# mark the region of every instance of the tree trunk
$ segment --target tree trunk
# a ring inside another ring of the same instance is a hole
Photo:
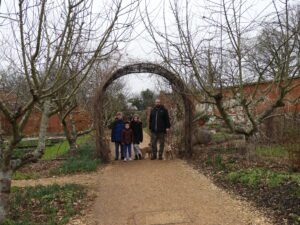
[[[66,119],[62,119],[62,123],[65,135],[67,140],[69,144],[70,150],[71,152],[76,150],[77,148],[76,141],[76,137],[74,137],[70,131],[68,126],[67,123]]]
[[[0,160],[1,158],[0,165],[0,212],[0,224],[3,224],[4,221],[8,212],[9,206],[9,197],[11,186],[11,182],[12,172],[9,166],[10,165],[7,165],[3,159],[4,155],[4,150],[5,146],[4,145],[4,141],[2,137],[2,134],[0,134]]]
[[[8,213],[9,205],[9,196],[11,187],[11,183],[12,171],[10,170],[6,171],[0,171],[0,224],[4,224],[3,223]]]
[[[0,224],[4,224],[3,223],[8,213],[9,205],[9,196],[11,187],[11,183],[12,171],[10,170],[6,171],[0,171]]]
[[[42,156],[44,152],[46,145],[46,138],[48,123],[49,119],[50,105],[50,101],[48,100],[46,100],[43,105],[43,110],[40,125],[39,134],[38,145],[36,150],[36,154],[39,154],[39,156]]]
[[[73,138],[77,140],[77,132],[76,125],[73,115],[72,111],[69,115],[70,119],[72,134]]]
[[[98,96],[97,101],[94,102],[94,107],[95,112],[94,123],[96,130],[97,141],[96,142],[96,157],[100,158],[102,161],[102,162],[106,163],[110,161],[110,149],[108,145],[106,143],[104,139],[105,136],[103,122],[104,117],[103,102],[104,91],[102,89],[101,92]]]
[[[72,137],[71,139],[68,139],[68,143],[70,147],[70,151],[72,152],[76,151],[78,146],[77,147],[76,140],[76,139]]]

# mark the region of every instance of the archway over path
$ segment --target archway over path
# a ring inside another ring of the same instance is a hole
[[[193,105],[192,103],[186,94],[187,92],[186,85],[180,77],[169,70],[160,65],[151,63],[137,63],[135,64],[127,65],[116,70],[109,74],[101,84],[97,93],[94,106],[94,118],[96,133],[96,146],[97,154],[104,162],[108,162],[110,159],[110,153],[109,144],[105,141],[105,137],[103,123],[103,108],[104,94],[107,88],[111,85],[113,81],[123,76],[135,73],[150,73],[158,75],[168,80],[176,89],[182,97],[184,105],[185,116],[184,129],[184,137],[185,143],[184,156],[189,157],[192,155],[191,141],[192,115]]]

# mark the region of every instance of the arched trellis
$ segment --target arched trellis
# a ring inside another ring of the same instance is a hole
[[[94,118],[96,133],[96,146],[97,154],[104,162],[108,162],[110,159],[110,151],[109,146],[104,137],[103,116],[103,106],[104,94],[106,90],[113,81],[123,76],[135,73],[150,73],[158,75],[163,77],[169,81],[178,91],[182,97],[184,105],[185,115],[184,131],[185,148],[184,155],[189,158],[192,154],[191,140],[192,124],[192,117],[193,105],[192,103],[186,94],[187,92],[185,83],[183,82],[181,78],[169,70],[160,65],[151,63],[137,63],[135,64],[127,65],[118,69],[114,71],[106,77],[105,81],[103,81],[95,97],[94,112]]]

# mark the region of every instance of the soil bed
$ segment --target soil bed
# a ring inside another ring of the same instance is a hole
[[[228,191],[233,193],[252,202],[256,206],[266,213],[266,215],[273,220],[275,224],[290,224],[288,225],[300,224],[300,187],[299,183],[291,180],[287,180],[275,187],[270,187],[269,185],[262,183],[258,183],[255,185],[248,185],[239,181],[233,182],[227,177],[232,170],[228,170],[227,165],[218,166],[208,165],[207,161],[202,159],[199,157],[194,157],[194,160],[189,161],[195,168],[211,178],[217,186],[224,188]],[[252,166],[247,163],[247,165],[241,161],[234,164],[234,171],[249,169],[258,167],[254,163]],[[275,170],[283,171],[283,168],[277,168],[275,165]],[[271,166],[266,166],[262,169],[270,168]]]

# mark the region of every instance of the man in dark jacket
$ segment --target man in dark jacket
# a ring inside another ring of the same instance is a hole
[[[151,111],[149,121],[149,128],[151,131],[151,140],[152,154],[152,158],[150,159],[155,160],[157,157],[157,143],[159,139],[160,144],[159,153],[159,159],[162,160],[163,153],[164,149],[164,146],[165,134],[169,132],[170,127],[170,123],[169,116],[167,109],[162,105],[161,104],[160,99],[156,99],[155,102],[155,106]]]

